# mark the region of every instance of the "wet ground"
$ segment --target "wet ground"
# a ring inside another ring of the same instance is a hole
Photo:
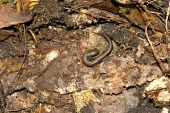
[[[78,112],[85,113],[159,113],[162,111],[162,107],[156,107],[152,100],[142,97],[144,89],[150,82],[159,77],[163,76],[160,66],[154,56],[147,40],[143,29],[132,25],[122,24],[106,20],[111,17],[104,18],[100,15],[91,15],[76,11],[70,12],[69,9],[74,2],[69,1],[62,2],[58,2],[54,0],[49,0],[47,3],[46,0],[42,0],[39,5],[37,5],[33,11],[34,19],[31,23],[27,23],[29,28],[34,32],[38,44],[36,45],[29,31],[27,34],[26,47],[25,44],[25,40],[19,41],[18,37],[12,36],[5,40],[0,42],[0,57],[1,83],[0,106],[4,108],[7,113],[15,112],[20,113],[74,113]],[[97,48],[102,52],[109,46],[102,36],[94,33],[98,33],[106,35],[112,39],[113,45],[113,50],[103,61],[92,67],[89,67],[83,64],[82,57],[89,49]],[[162,43],[161,45],[156,45],[157,51],[155,52],[163,58],[167,51],[161,51],[166,45]],[[158,43],[159,39],[154,39],[154,43]],[[79,4],[76,7],[83,5]]]

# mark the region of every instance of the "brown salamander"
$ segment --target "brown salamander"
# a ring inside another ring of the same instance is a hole
[[[82,58],[83,61],[86,66],[91,67],[101,62],[104,58],[110,54],[113,49],[113,44],[111,39],[106,35],[100,33],[96,33],[94,34],[102,35],[106,41],[107,41],[108,45],[107,49],[101,54],[98,53],[100,53],[98,49],[93,49],[84,54]]]

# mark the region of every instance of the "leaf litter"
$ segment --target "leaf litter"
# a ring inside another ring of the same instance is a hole
[[[27,11],[23,10],[19,11],[9,8],[1,4],[1,20],[0,24],[1,32],[0,42],[1,47],[0,64],[1,76],[0,80],[1,84],[0,89],[0,101],[1,111],[6,113],[10,112],[55,113],[72,113],[76,112],[87,113],[92,113],[99,112],[104,113],[108,112],[113,113],[138,113],[151,112],[160,113],[161,111],[166,113],[169,109],[169,37],[169,22],[168,1],[164,1],[136,0],[132,1],[126,0],[122,1],[118,0],[113,0],[109,1],[101,0],[97,1],[93,0],[69,0],[65,1],[53,0],[42,0],[40,1],[24,1],[23,9],[28,9]],[[94,33],[99,33],[107,35],[113,41],[113,52],[92,68],[84,65],[82,57],[87,51],[98,47],[99,51],[104,51],[108,45],[100,35]],[[26,4],[33,4],[34,7],[28,8]],[[18,4],[17,9],[22,8]],[[20,37],[26,40],[19,40]],[[19,26],[27,26],[25,27],[17,27]]]

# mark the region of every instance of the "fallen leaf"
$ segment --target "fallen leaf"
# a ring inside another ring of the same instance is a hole
[[[12,25],[15,25],[21,23],[27,22],[31,20],[32,19],[32,15],[31,17],[30,12],[24,12],[20,13],[15,10],[11,9],[13,8],[8,8],[6,7],[2,4],[0,4],[0,18],[1,16],[0,21],[0,28],[8,27]]]
[[[9,37],[11,35],[18,35],[18,33],[13,31],[8,30],[4,30],[0,29],[0,41],[2,41]]]

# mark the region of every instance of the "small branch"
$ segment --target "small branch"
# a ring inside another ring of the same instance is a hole
[[[169,5],[167,9],[166,20],[165,29],[166,27],[166,32],[168,35],[168,21],[170,9],[170,0],[169,1]]]
[[[150,45],[153,52],[154,56],[156,60],[159,64],[159,65],[161,68],[163,72],[167,72],[167,69],[166,68],[161,61],[158,56],[157,56],[154,48],[151,41],[150,42],[150,38],[149,38],[147,30],[149,25],[150,25],[150,23],[149,21],[145,29],[145,34],[148,41]]]

